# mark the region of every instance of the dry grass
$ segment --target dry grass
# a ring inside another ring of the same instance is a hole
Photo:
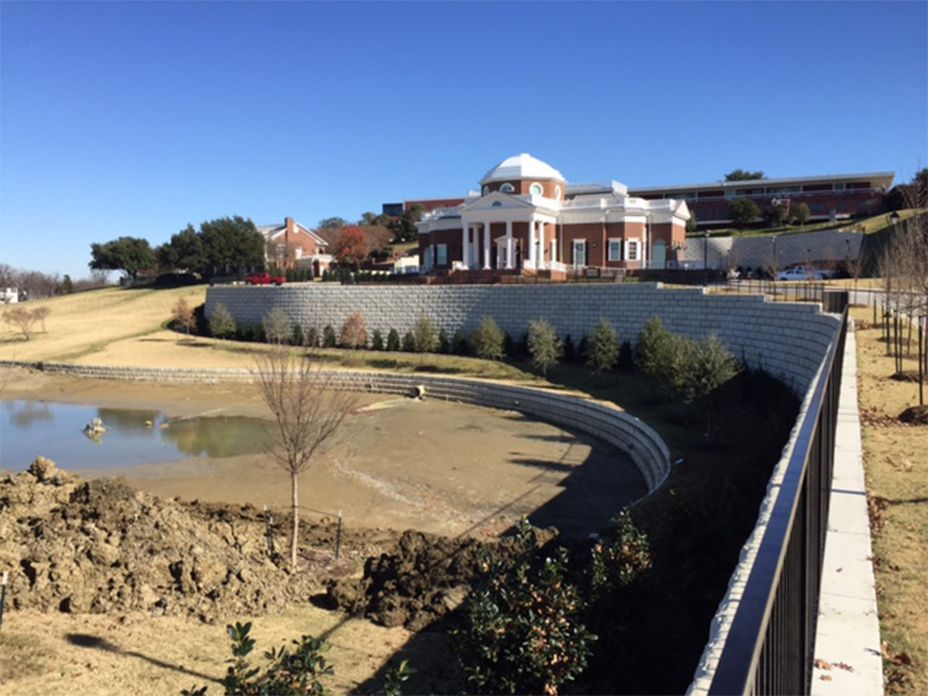
[[[192,619],[168,617],[48,614],[26,611],[7,613],[0,637],[0,692],[7,694],[65,694],[175,694],[194,685],[208,685],[212,694],[223,692],[215,680],[222,678],[230,651],[224,624],[208,625]],[[402,628],[383,628],[363,620],[346,619],[342,614],[309,607],[303,607],[254,619],[253,637],[257,638],[256,664],[266,649],[286,644],[304,634],[326,635],[331,649],[325,656],[336,672],[327,683],[333,693],[349,693],[376,674],[388,659],[407,642],[412,634]]]
[[[100,352],[110,344],[158,332],[169,318],[172,305],[183,295],[193,307],[205,300],[205,286],[198,286],[166,290],[109,288],[27,303],[29,308],[48,307],[51,312],[46,322],[48,330],[37,332],[28,342],[4,325],[0,329],[0,359],[56,361],[76,361]]]
[[[868,325],[871,318],[869,308],[853,309],[853,315],[858,322],[858,375],[863,431],[864,459],[874,527],[873,549],[882,637],[890,657],[906,655],[912,663],[905,666],[905,657],[885,662],[887,693],[928,694],[928,527],[928,426],[905,426],[895,419],[907,407],[917,403],[917,384],[890,379],[894,369],[892,358],[886,356],[879,328],[859,328]],[[916,360],[906,360],[905,370],[915,370]]]

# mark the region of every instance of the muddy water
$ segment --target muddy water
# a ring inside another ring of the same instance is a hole
[[[40,455],[65,463],[72,470],[122,468],[146,464],[166,463],[189,457],[224,458],[262,452],[269,440],[267,421],[258,418],[205,414],[171,419],[161,410],[112,408],[34,400],[0,401],[0,468],[17,471],[25,469],[36,456]],[[84,433],[85,425],[100,418],[106,430],[94,437]]]

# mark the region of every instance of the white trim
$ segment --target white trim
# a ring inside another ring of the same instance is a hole
[[[542,184],[536,181],[531,183],[529,189],[530,195],[540,197],[544,195],[544,188]]]
[[[515,193],[515,187],[509,182],[504,182],[499,189],[500,193],[509,194]]]
[[[571,265],[575,268],[580,268],[585,267],[588,263],[588,246],[586,238],[576,238],[572,240],[571,248],[572,250],[572,261]],[[583,246],[583,264],[577,264],[577,251],[578,244]]]

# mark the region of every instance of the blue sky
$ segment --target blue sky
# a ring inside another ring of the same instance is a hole
[[[0,261],[21,267],[86,276],[90,243],[132,234],[160,244],[187,224],[236,213],[266,224],[290,215],[309,225],[334,214],[352,219],[387,202],[419,197],[464,195],[495,162],[525,151],[550,162],[573,182],[620,180],[631,186],[713,181],[736,167],[764,170],[769,177],[892,169],[904,181],[928,161],[928,6],[925,2],[713,3],[314,4],[310,3],[1,3],[0,17]]]

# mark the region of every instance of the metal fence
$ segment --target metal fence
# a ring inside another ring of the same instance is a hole
[[[801,423],[798,437],[788,464],[729,632],[725,640],[710,688],[709,694],[805,694],[810,692],[816,626],[834,457],[835,436],[847,322],[847,292],[833,291],[824,295],[825,312],[843,312],[840,330],[826,357],[822,372]]]
[[[823,302],[825,290],[829,287],[823,282],[817,281],[804,281],[789,283],[766,280],[759,280],[748,279],[744,280],[732,280],[722,284],[710,285],[710,291],[724,293],[749,294],[758,294],[766,296],[775,301],[818,302]]]

